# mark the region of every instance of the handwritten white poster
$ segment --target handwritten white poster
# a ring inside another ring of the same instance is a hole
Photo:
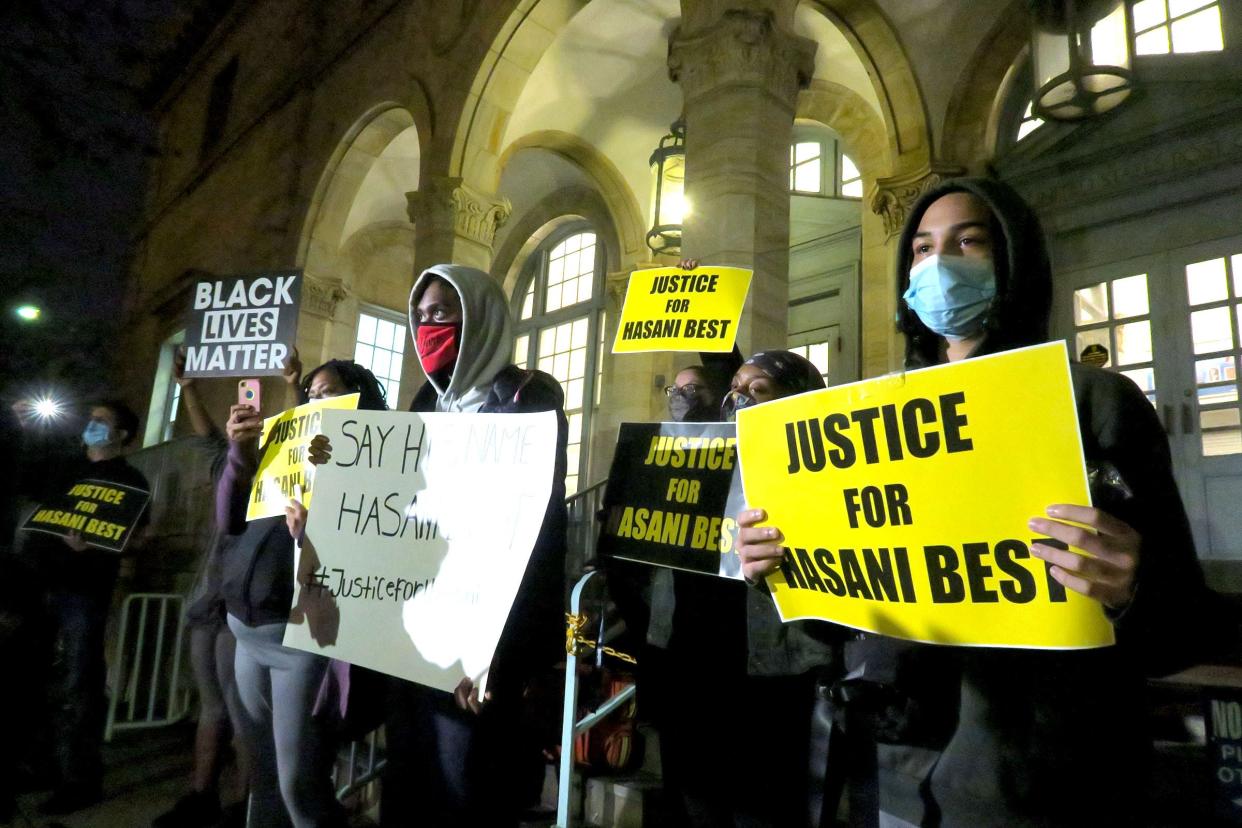
[[[556,414],[475,414],[324,411],[323,432],[331,442],[331,459],[316,475],[316,494],[296,568],[296,597],[284,641],[285,645],[326,655],[449,692],[466,676],[484,691],[487,672],[537,538],[552,490],[557,436]]]

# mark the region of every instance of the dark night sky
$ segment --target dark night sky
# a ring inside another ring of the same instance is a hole
[[[196,25],[228,3],[139,0],[17,0],[0,11],[0,213],[0,372],[0,395],[6,408],[16,399],[44,386],[74,398],[106,393],[113,365],[124,357],[108,347],[120,320],[132,238],[141,219],[148,165],[156,150],[149,112],[153,84],[176,66]],[[37,324],[19,323],[12,310],[23,301],[41,305],[45,314]]]

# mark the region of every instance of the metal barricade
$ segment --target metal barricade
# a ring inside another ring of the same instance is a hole
[[[598,532],[597,514],[602,507],[606,480],[594,484],[566,499],[568,517],[567,532],[567,552],[566,571],[572,583],[578,578],[595,557]]]
[[[574,747],[576,737],[588,731],[617,708],[631,700],[637,690],[633,684],[611,697],[596,709],[581,719],[577,719],[577,709],[579,686],[577,669],[578,665],[578,649],[570,633],[567,637],[564,704],[563,709],[560,764],[558,782],[558,802],[556,828],[572,828],[574,816],[571,811],[570,803],[575,794]],[[570,601],[570,614],[577,617],[581,614],[583,588],[597,572],[584,573],[574,586]],[[597,652],[603,648],[603,641],[597,643]]]
[[[165,726],[181,720],[188,713],[190,689],[181,687],[181,659],[185,629],[183,613],[184,597],[178,594],[136,593],[126,597],[121,608],[114,659],[109,678],[110,695],[104,739],[109,742],[117,731]],[[131,642],[131,625],[135,629]]]
[[[339,801],[359,791],[380,777],[386,764],[386,757],[379,756],[377,742],[381,728],[376,728],[361,739],[351,742],[340,750],[336,766],[333,771],[334,783],[337,787],[336,796]],[[345,768],[344,779],[342,780],[341,767],[343,761]]]

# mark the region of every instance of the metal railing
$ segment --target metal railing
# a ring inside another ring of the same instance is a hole
[[[105,731],[105,740],[110,741],[116,731],[166,726],[180,720],[188,713],[190,690],[180,686],[182,653],[185,629],[183,613],[184,597],[178,594],[136,593],[126,597],[121,607],[114,662],[110,671],[109,685],[111,689]],[[135,615],[135,633],[130,641],[131,619]]]
[[[577,710],[579,689],[578,670],[579,651],[573,640],[567,640],[567,653],[565,673],[565,688],[562,721],[561,750],[558,780],[558,798],[556,828],[572,828],[576,815],[571,809],[571,801],[576,798],[574,766],[575,756],[574,748],[576,737],[588,731],[620,706],[628,702],[634,697],[636,690],[635,685],[629,685],[582,718],[577,719]],[[582,575],[573,588],[570,600],[570,614],[577,617],[581,614],[583,589],[597,572],[591,571]],[[600,639],[596,643],[595,654],[597,660],[604,647],[604,642]]]
[[[386,758],[378,755],[377,742],[381,728],[376,728],[361,739],[351,742],[342,748],[338,755],[337,764],[333,771],[334,783],[337,787],[336,797],[339,801],[359,791],[380,777],[386,764]],[[345,763],[344,782],[341,778],[341,761]],[[360,751],[365,754],[361,761],[359,757]]]
[[[594,484],[566,499],[566,505],[568,514],[566,571],[571,582],[576,580],[585,570],[588,563],[594,560],[596,552],[598,529],[597,514],[602,507],[605,488],[607,481],[603,480]]]

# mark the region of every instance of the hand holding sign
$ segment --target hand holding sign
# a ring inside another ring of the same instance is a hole
[[[1064,586],[1116,610],[1123,609],[1133,597],[1142,537],[1128,524],[1107,513],[1093,507],[1058,504],[1047,507],[1047,513],[1050,517],[1073,521],[1083,526],[1075,526],[1055,520],[1032,518],[1029,522],[1030,529],[1089,553],[1088,557],[1041,543],[1033,544],[1031,551],[1033,555],[1052,564],[1050,574]]]
[[[756,583],[776,571],[784,555],[784,551],[782,546],[783,536],[778,528],[756,525],[768,519],[764,509],[748,509],[738,513],[737,522],[739,527],[738,546],[738,554],[741,559],[744,578],[749,582]]]

